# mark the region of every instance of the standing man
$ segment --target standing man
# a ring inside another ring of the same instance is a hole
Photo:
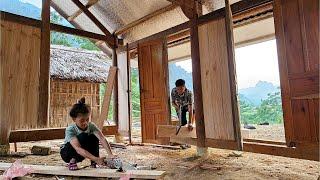
[[[182,127],[188,124],[189,131],[193,129],[193,104],[192,92],[188,89],[187,89],[185,85],[185,81],[182,79],[178,79],[175,83],[176,87],[172,89],[171,94],[172,104],[175,108],[176,111],[178,115],[181,114],[181,123],[180,121]],[[187,123],[187,120],[186,113],[189,112],[189,120]],[[179,113],[179,110],[181,110],[181,113]]]

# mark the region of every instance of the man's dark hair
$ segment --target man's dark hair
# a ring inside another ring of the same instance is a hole
[[[71,110],[70,109],[69,115],[73,118],[78,118],[76,117],[80,114],[83,114],[84,115],[89,113],[90,111],[90,107],[86,104],[85,103],[85,98],[83,97],[77,102],[79,103],[74,104]]]
[[[185,80],[181,79],[178,79],[175,83],[176,87],[185,86]]]

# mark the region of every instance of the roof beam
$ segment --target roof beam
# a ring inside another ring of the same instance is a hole
[[[111,38],[114,39],[114,35],[113,37],[112,35],[106,28],[92,13],[78,0],[72,0],[88,17],[105,35],[111,39]],[[106,43],[110,44],[112,43],[108,42]]]
[[[72,21],[77,17],[83,12],[80,8],[78,11],[77,11],[67,18],[68,21]],[[84,6],[88,9],[99,1],[100,0],[89,0],[87,4]]]
[[[51,7],[53,7],[60,15],[66,19],[68,18],[68,15],[56,4],[52,1],[51,2]],[[110,49],[109,49],[102,45],[96,45],[110,58],[112,55]],[[74,21],[70,21],[71,24],[75,27],[79,29],[82,29],[80,25]],[[114,47],[114,41],[110,41],[112,40],[111,38],[109,43],[110,43],[112,44],[105,43],[108,45],[112,47],[113,49]],[[91,41],[91,42],[95,43],[98,41],[92,40]],[[111,37],[106,37],[109,38]]]
[[[198,6],[202,3],[200,0],[168,0],[168,1],[180,6],[183,12],[187,18],[191,19],[195,17],[199,13],[198,9],[202,6]],[[195,13],[196,12],[198,13]]]
[[[174,4],[172,4],[156,11],[141,18],[126,25],[115,31],[115,35],[119,35],[123,34],[127,32],[132,28],[138,25],[143,23],[148,20],[156,16],[166,12],[172,10],[178,6]]]

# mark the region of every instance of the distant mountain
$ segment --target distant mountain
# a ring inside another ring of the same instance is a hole
[[[41,19],[41,9],[31,4],[22,2],[18,0],[0,0],[0,10],[2,11],[9,12],[15,14],[24,16],[36,19]]]
[[[261,101],[262,100],[267,98],[268,93],[273,93],[278,92],[280,91],[279,87],[273,85],[272,83],[264,81],[260,81],[254,86],[256,87],[252,87],[241,89],[239,89],[239,94],[240,98],[244,98],[241,100],[244,100],[248,102],[249,103],[251,103],[256,106],[260,105]]]

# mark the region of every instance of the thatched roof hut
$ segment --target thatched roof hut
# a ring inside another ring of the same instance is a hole
[[[72,121],[69,116],[69,111],[73,104],[76,103],[79,98],[84,97],[86,98],[86,102],[91,106],[91,118],[93,118],[100,113],[100,83],[106,82],[109,68],[111,65],[111,61],[103,52],[95,51],[90,51],[69,47],[52,45],[51,48],[50,74],[51,78],[50,85],[50,120],[49,118],[50,127],[62,127],[66,126]]]
[[[75,48],[63,46],[55,45],[51,45],[50,72],[51,79],[70,80],[74,81],[93,82],[106,82],[107,77],[109,68],[111,64],[110,60],[103,52],[99,51],[91,51]]]

